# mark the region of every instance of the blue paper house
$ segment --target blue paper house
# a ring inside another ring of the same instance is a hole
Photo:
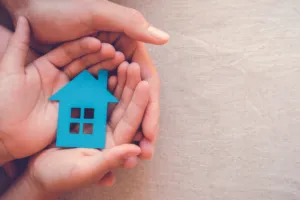
[[[82,72],[64,87],[52,96],[49,100],[55,101],[59,101],[59,105],[58,122],[56,144],[58,147],[101,148],[105,148],[106,136],[106,130],[107,108],[109,102],[119,102],[107,89],[108,71],[104,70],[100,70],[98,74],[98,80],[93,77],[87,70]],[[80,127],[76,130],[72,127]]]

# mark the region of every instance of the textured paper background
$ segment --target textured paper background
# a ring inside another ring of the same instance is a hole
[[[138,9],[153,23],[159,27],[169,31],[172,36],[170,43],[162,47],[150,47],[151,53],[160,73],[162,84],[161,104],[162,108],[161,131],[154,161],[142,163],[135,169],[118,173],[118,182],[113,189],[103,189],[95,187],[73,193],[62,199],[75,200],[83,199],[120,200],[250,200],[287,200],[300,199],[300,0],[295,0],[130,0],[120,2]]]
[[[141,162],[136,169],[117,172],[118,182],[113,188],[105,189],[98,187],[88,188],[65,195],[61,200],[212,200],[292,200],[300,199],[300,41],[300,0],[127,0],[120,3],[139,9],[152,23],[170,32],[172,38],[168,45],[161,47],[149,47],[155,63],[158,67],[162,82],[161,105],[161,130],[155,157],[152,162]]]

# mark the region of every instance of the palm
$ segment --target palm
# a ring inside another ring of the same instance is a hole
[[[57,117],[57,103],[48,102],[48,99],[56,90],[66,84],[68,80],[65,74],[57,69],[53,66],[49,65],[50,69],[57,71],[51,76],[49,76],[45,79],[46,74],[42,73],[38,73],[39,66],[29,65],[26,69],[26,75],[11,76],[7,81],[15,83],[4,90],[8,92],[15,91],[12,95],[11,93],[5,94],[8,102],[14,102],[10,104],[1,104],[4,105],[11,105],[11,106],[0,108],[4,113],[9,113],[1,121],[3,134],[9,136],[10,140],[6,140],[6,146],[8,150],[14,157],[19,158],[24,157],[45,147],[52,141],[55,134]],[[19,148],[15,148],[16,145]]]
[[[88,184],[97,182],[101,178],[110,170],[116,168],[121,167],[128,157],[139,155],[140,151],[139,148],[133,145],[123,145],[107,150],[101,151],[94,149],[65,149],[51,148],[42,152],[31,160],[29,164],[29,174],[36,182],[40,184],[42,190],[46,190],[48,192],[61,192],[75,189]]]
[[[0,105],[0,112],[7,114],[0,117],[0,137],[7,151],[15,158],[21,158],[35,153],[42,149],[52,142],[55,135],[55,131],[57,123],[57,103],[48,101],[50,96],[63,86],[73,77],[88,66],[95,65],[95,68],[100,67],[96,64],[107,59],[111,59],[110,55],[108,46],[100,43],[97,39],[88,37],[64,44],[52,51],[36,60],[31,64],[25,67],[28,49],[30,31],[27,21],[22,17],[17,27],[16,32],[12,38],[7,50],[2,60],[0,67],[1,86],[0,90],[1,94],[4,98]],[[114,59],[106,61],[106,64],[113,63]],[[114,49],[111,54],[115,55]]]
[[[112,104],[109,106],[108,115],[109,119],[107,123],[107,133],[106,148],[111,148],[122,144],[131,143],[142,121],[149,99],[149,87],[147,82],[141,80],[141,73],[139,65],[134,63],[132,64],[125,62],[118,67],[118,72],[117,76],[111,76],[109,80],[109,89],[112,94],[119,100],[119,104]],[[76,126],[75,129],[79,129]],[[88,129],[92,127],[87,127]]]
[[[160,82],[158,77],[157,72],[147,51],[143,43],[137,41],[133,39],[122,33],[106,32],[100,32],[98,37],[101,41],[113,44],[116,49],[124,53],[126,60],[138,63],[141,68],[141,79],[147,81],[150,87],[150,95],[148,104],[147,108],[142,125],[142,129],[144,137],[140,143],[142,150],[141,158],[147,159],[152,157],[153,152],[154,148],[153,143],[155,142],[159,127],[159,123],[160,112],[159,114],[160,106],[159,100],[160,90]]]
[[[142,120],[148,101],[149,90],[146,82],[141,81],[139,65],[124,63],[119,66],[117,78],[113,76],[109,80],[109,89],[121,102],[116,105],[111,105],[109,114],[110,116],[107,126],[107,132],[106,149],[102,151],[94,149],[60,149],[53,147],[44,151],[32,159],[30,163],[30,171],[33,177],[45,188],[49,191],[55,191],[54,187],[59,188],[63,191],[86,185],[88,183],[96,182],[100,179],[110,170],[117,167],[132,167],[136,164],[136,160],[128,160],[127,165],[123,162],[111,162],[112,158],[106,155],[109,151],[112,157],[116,159],[113,152],[119,149],[119,154],[124,155],[133,150],[137,152],[138,148],[130,145],[122,145],[122,144],[131,142]],[[55,170],[57,174],[50,173]],[[88,129],[92,127],[85,127]],[[127,154],[125,157],[128,158]]]
[[[121,32],[121,34],[109,33],[100,34],[109,36],[103,40],[115,45],[116,48],[125,54],[127,58],[140,64],[142,69],[142,79],[149,83],[151,96],[142,127],[145,138],[141,141],[140,145],[142,149],[142,158],[151,158],[154,150],[154,145],[158,131],[159,125],[159,79],[157,73],[149,55],[144,46],[140,41],[156,44],[163,44],[167,42],[169,38],[168,34],[162,32],[157,30],[148,23],[144,18],[141,13],[133,9],[120,6],[105,0],[67,0],[63,1],[59,0],[52,1],[46,0],[33,0],[29,1],[13,1],[23,3],[15,8],[11,14],[15,22],[20,15],[27,17],[31,23],[36,41],[32,45],[41,52],[46,52],[52,47],[48,44],[55,45],[61,42],[75,39],[86,35],[93,34],[99,31],[108,31]]]

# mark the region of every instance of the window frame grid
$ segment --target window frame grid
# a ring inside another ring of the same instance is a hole
[[[78,135],[80,134],[89,135],[93,135],[94,129],[95,114],[95,110],[94,108],[78,107],[75,107],[71,108],[71,115],[72,113],[72,109],[80,109],[80,117],[78,118],[72,118],[72,114],[70,118],[69,126],[72,124],[70,123],[75,123],[79,124],[79,128]],[[84,118],[85,110],[87,109],[93,109],[94,111],[94,118],[92,119],[86,119]],[[91,134],[85,133],[84,132],[84,124],[92,124],[93,126],[93,130]],[[71,133],[70,129],[69,132],[70,134],[74,134],[75,133]]]

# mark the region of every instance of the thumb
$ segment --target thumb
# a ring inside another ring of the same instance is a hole
[[[30,30],[28,22],[26,18],[22,17],[21,16],[18,20],[16,30],[9,42],[5,53],[2,60],[1,67],[3,71],[10,73],[17,73],[24,72],[24,67],[26,63],[27,59],[27,55],[29,50],[30,34]]]
[[[81,175],[80,179],[88,181],[89,183],[91,178],[96,182],[104,176],[110,171],[119,167],[122,167],[127,158],[138,156],[141,152],[140,148],[138,146],[131,144],[124,144],[110,149],[106,149],[92,156],[86,160],[86,162],[81,163],[80,168],[78,171]]]
[[[96,17],[95,24],[95,29],[98,29],[100,31],[105,31],[124,32],[128,36],[136,40],[141,41],[147,43],[158,44],[162,44],[166,43],[169,39],[169,35],[163,31],[156,28],[149,23],[140,12],[134,9],[125,7],[114,3],[109,1],[97,1],[98,5],[94,11]]]

